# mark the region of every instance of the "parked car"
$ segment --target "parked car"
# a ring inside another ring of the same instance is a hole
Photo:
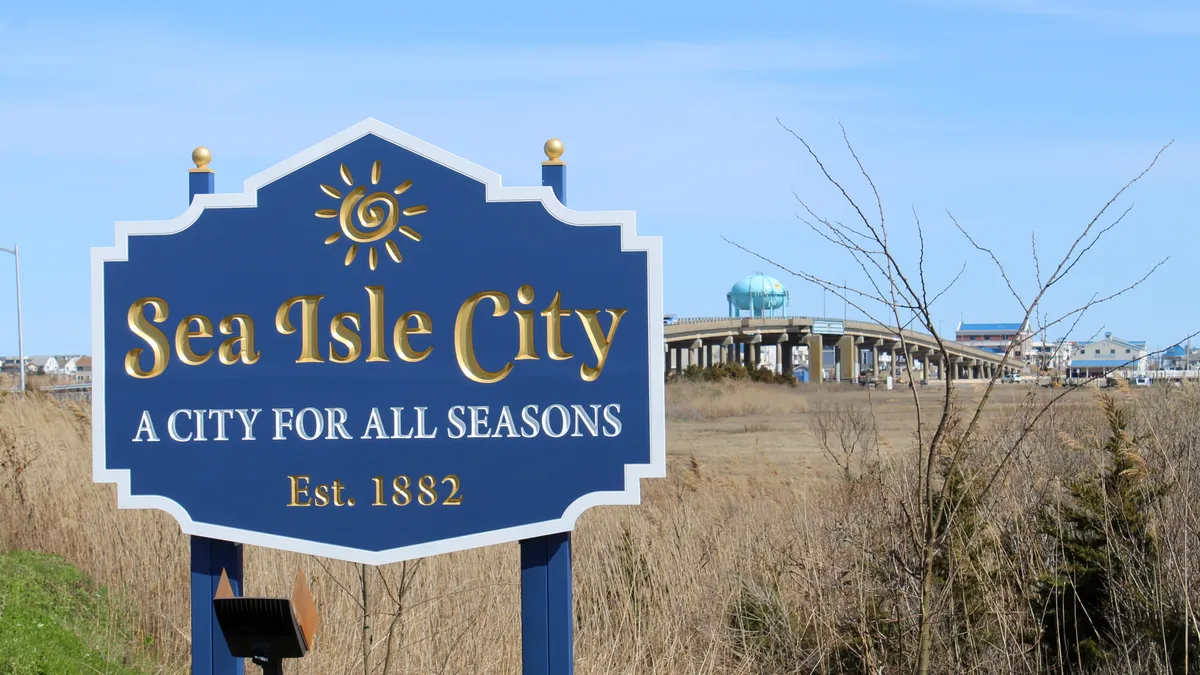
[[[1021,383],[1021,377],[1019,373],[1013,373],[1005,375],[1001,378],[1001,383]]]
[[[1132,382],[1133,386],[1151,386],[1152,380],[1147,376],[1143,375],[1139,375],[1134,378]]]

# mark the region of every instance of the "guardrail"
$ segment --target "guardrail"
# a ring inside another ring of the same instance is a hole
[[[89,382],[64,385],[57,385],[42,387],[35,389],[40,393],[58,398],[75,399],[91,401],[92,384]],[[20,387],[12,387],[2,391],[11,394],[16,394],[20,393]]]
[[[774,316],[740,317],[717,316],[711,317],[695,317],[675,318],[669,325],[726,321],[732,321],[744,319],[759,320],[785,320],[792,319],[843,322],[842,318],[825,317],[817,316],[790,315],[788,316]],[[850,322],[853,320],[848,320],[845,322]]]

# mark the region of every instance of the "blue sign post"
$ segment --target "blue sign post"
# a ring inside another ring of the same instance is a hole
[[[193,673],[240,673],[212,619],[211,600],[222,568],[241,585],[241,544],[264,546],[376,565],[503,542],[520,541],[525,673],[571,673],[570,530],[589,506],[638,503],[641,478],[665,476],[660,241],[636,235],[632,212],[578,212],[566,208],[561,144],[547,143],[542,187],[503,187],[497,174],[374,120],[367,120],[247,180],[241,194],[215,193],[206,153],[196,152],[189,209],[172,220],[118,224],[115,247],[93,250],[94,479],[117,484],[119,507],[164,509],[192,536]]]
[[[521,541],[520,548],[521,563],[522,643],[523,675],[572,674],[573,670],[573,631],[571,543],[569,531]],[[561,160],[563,145],[556,139],[550,139],[544,147],[548,159],[542,165],[542,185],[552,188],[555,198],[565,205],[565,163]]]
[[[213,604],[222,571],[226,572],[234,593],[240,596],[242,592],[243,574],[243,549],[241,544],[195,535],[190,538],[190,564],[191,586],[190,594],[192,637],[191,641],[193,672],[216,675],[244,675],[244,659],[232,656],[217,622]],[[201,147],[192,152],[196,168],[189,170],[189,205],[197,194],[211,194],[215,192],[215,174],[208,166],[212,156],[207,148]]]

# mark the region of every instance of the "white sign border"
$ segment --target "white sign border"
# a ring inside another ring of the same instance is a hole
[[[374,119],[369,118],[245,180],[242,193],[198,194],[186,211],[171,220],[116,222],[114,246],[91,248],[93,381],[92,410],[93,482],[116,484],[118,509],[159,509],[172,515],[186,534],[367,564],[378,565],[548,535],[572,530],[579,516],[591,506],[639,504],[641,478],[665,478],[666,464],[663,327],[659,319],[663,312],[661,237],[637,235],[633,211],[573,211],[560,202],[549,186],[503,187],[500,175]],[[650,464],[625,465],[625,490],[588,493],[570,504],[558,519],[375,552],[198,522],[176,501],[160,496],[131,494],[130,469],[106,469],[105,414],[104,263],[128,261],[128,237],[179,234],[195,223],[204,209],[257,207],[257,190],[370,133],[485,184],[486,202],[541,202],[550,214],[563,223],[575,226],[620,226],[622,252],[646,252],[648,329]]]

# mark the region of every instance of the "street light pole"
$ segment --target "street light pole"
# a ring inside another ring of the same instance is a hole
[[[26,366],[24,357],[23,344],[22,312],[21,301],[20,273],[19,260],[19,245],[14,245],[12,249],[0,248],[1,251],[14,255],[16,275],[17,317],[18,339],[18,354],[20,377],[20,390],[23,394],[26,389]]]

